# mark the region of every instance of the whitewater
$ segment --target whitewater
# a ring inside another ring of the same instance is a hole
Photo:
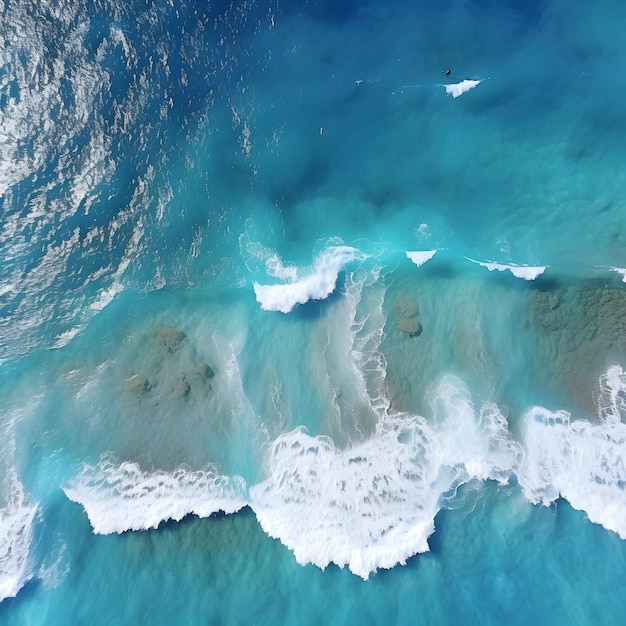
[[[5,624],[254,623],[619,624],[626,602],[614,586],[626,573],[626,220],[623,161],[626,45],[620,31],[626,11],[612,3],[419,3],[281,2],[44,2],[31,6],[17,0],[0,0],[0,621]]]

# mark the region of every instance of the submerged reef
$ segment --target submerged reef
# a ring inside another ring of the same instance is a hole
[[[596,385],[592,384],[612,362],[626,357],[626,291],[609,281],[593,280],[581,284],[560,286],[552,290],[539,289],[531,291],[528,319],[531,326],[537,331],[540,341],[542,358],[553,374],[569,393],[579,399],[590,412],[595,412],[597,405]]]

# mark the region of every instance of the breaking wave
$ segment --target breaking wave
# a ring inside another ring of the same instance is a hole
[[[466,80],[453,84],[442,85],[445,87],[446,93],[453,96],[453,98],[457,98],[480,84],[481,80]]]
[[[22,486],[13,472],[7,478],[9,495],[4,508],[0,509],[0,602],[7,598],[15,597],[24,584],[33,577],[29,555],[32,538],[34,520],[37,512],[37,506],[28,503]]]
[[[181,467],[170,473],[162,471],[145,472],[135,463],[128,462],[117,465],[111,459],[103,458],[96,466],[86,465],[80,474],[63,489],[69,499],[82,505],[96,534],[120,533],[129,530],[144,530],[157,527],[162,521],[173,520],[178,521],[190,513],[205,518],[216,512],[234,513],[246,505],[245,492],[245,482],[239,476],[227,477],[219,474],[214,466],[200,471],[194,471]]]
[[[255,282],[253,286],[256,297],[262,309],[269,311],[277,311],[288,314],[296,305],[303,304],[311,300],[324,300],[335,290],[339,274],[348,263],[363,255],[357,249],[347,246],[331,246],[324,250],[315,260],[312,266],[303,269],[299,268],[293,268],[286,272],[278,257],[272,257],[273,266],[277,269],[270,274],[288,280],[281,284],[272,284],[266,285]]]
[[[550,411],[541,407],[534,407],[525,415],[523,438],[526,455],[522,466],[519,471],[519,481],[525,495],[531,502],[549,505],[560,497],[565,498],[575,508],[585,512],[591,521],[617,533],[622,539],[626,539],[626,426],[620,422],[606,421],[596,424],[585,420],[572,420],[570,414],[565,411]]]
[[[419,267],[434,257],[438,250],[431,250],[429,251],[406,251],[406,257]]]

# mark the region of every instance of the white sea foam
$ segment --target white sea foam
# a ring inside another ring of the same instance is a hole
[[[598,405],[598,412],[601,419],[605,422],[618,422],[626,419],[626,372],[618,365],[612,365],[600,378],[600,393]]]
[[[27,502],[23,489],[13,472],[6,480],[10,481],[9,490],[9,498],[4,508],[0,509],[0,602],[6,598],[15,597],[24,584],[33,576],[29,560],[29,551],[32,538],[33,524],[37,510],[36,506],[31,505]]]
[[[233,513],[246,506],[245,482],[240,476],[230,477],[219,474],[215,467],[209,467],[201,471],[192,471],[182,467],[170,473],[162,471],[144,472],[136,463],[126,462],[119,465],[104,457],[96,466],[86,465],[80,474],[65,487],[64,491],[69,499],[83,505],[95,533],[100,534],[121,533],[128,530],[142,530],[158,527],[159,523],[172,519],[178,521],[190,513],[206,518],[216,512]]]
[[[317,325],[311,342],[319,347],[311,357],[310,376],[311,382],[319,392],[324,404],[324,432],[333,436],[336,444],[359,441],[372,433],[379,418],[384,415],[389,405],[385,392],[386,360],[380,350],[380,345],[385,335],[384,331],[386,319],[384,305],[386,288],[380,276],[381,270],[379,266],[360,266],[353,271],[346,272],[342,299],[336,305]]]
[[[122,284],[118,281],[114,281],[112,285],[107,288],[101,290],[98,294],[97,298],[90,304],[90,308],[95,311],[101,311],[113,301],[116,295],[122,292],[124,288]]]
[[[253,286],[257,300],[264,310],[288,313],[298,304],[303,304],[311,300],[321,300],[326,298],[335,290],[338,277],[345,265],[356,258],[364,257],[357,249],[351,247],[338,245],[326,248],[315,260],[313,265],[303,269],[297,268],[295,272],[283,272],[281,276],[291,281],[281,284],[263,285],[255,282]],[[274,268],[285,268],[281,263],[275,263]]]
[[[626,426],[619,419],[626,417],[626,375],[620,366],[610,367],[601,379],[600,421],[572,420],[568,413],[534,406],[522,419],[521,445],[511,438],[506,419],[493,403],[474,409],[468,389],[455,377],[447,376],[429,396],[430,419],[408,414],[385,416],[385,406],[378,409],[381,418],[372,437],[342,450],[328,437],[308,435],[301,427],[279,436],[269,444],[264,464],[265,480],[251,488],[247,499],[244,479],[220,475],[214,467],[202,472],[180,469],[172,473],[159,472],[147,473],[131,462],[117,465],[104,458],[97,467],[88,467],[64,490],[70,499],[83,504],[96,534],[153,528],[166,519],[178,520],[190,512],[204,517],[219,509],[231,514],[249,503],[266,533],[289,546],[300,564],[312,563],[323,569],[332,562],[364,578],[379,569],[405,563],[410,556],[427,550],[436,514],[445,503],[444,495],[473,479],[506,481],[515,473],[526,499],[547,505],[562,496],[596,522],[626,538]]]
[[[427,538],[433,532],[439,492],[431,487],[437,476],[426,455],[417,455],[417,449],[428,450],[433,446],[430,437],[420,431],[421,424],[409,424],[401,431],[390,428],[377,434],[375,438],[347,452],[338,451],[330,439],[319,437],[313,438],[300,429],[282,436],[272,444],[268,460],[268,480],[250,490],[253,508],[262,527],[271,536],[279,539],[293,551],[300,564],[312,563],[323,569],[332,562],[341,566],[348,565],[351,571],[365,578],[378,567],[390,568],[414,554],[428,550]],[[407,437],[408,445],[398,445],[398,437]]]
[[[352,572],[364,578],[379,568],[390,568],[412,556],[429,549],[427,540],[434,530],[434,519],[441,505],[441,496],[463,482],[476,478],[506,479],[519,456],[519,449],[509,437],[504,417],[491,405],[476,414],[469,400],[469,395],[458,379],[447,377],[434,395],[433,406],[436,416],[434,425],[419,416],[399,415],[382,420],[372,438],[347,450],[339,450],[329,438],[310,436],[301,429],[280,436],[271,445],[266,461],[267,480],[249,489],[251,504],[263,529],[271,536],[278,538],[293,551],[299,564],[312,563],[324,569],[331,562],[341,566],[347,565]]]
[[[55,342],[52,347],[57,349],[65,346],[71,342],[73,338],[77,336],[82,330],[80,327],[75,327],[61,333],[55,337]]]
[[[626,417],[626,376],[620,366],[613,366],[601,379],[602,398],[600,402],[600,422],[594,423],[584,420],[572,420],[570,414],[565,411],[551,411],[542,407],[535,407],[525,414],[523,424],[523,443],[526,453],[518,474],[520,484],[527,498],[532,502],[548,505],[560,497],[566,498],[574,508],[585,511],[590,520],[618,533],[622,539],[626,539],[626,425],[619,420],[619,416]]]
[[[442,504],[442,496],[471,479],[507,481],[512,474],[516,474],[525,497],[533,503],[549,504],[563,496],[575,508],[585,511],[591,521],[599,523],[626,539],[626,426],[619,419],[626,417],[626,375],[620,366],[612,366],[601,378],[600,423],[572,419],[567,412],[534,407],[523,417],[522,446],[512,439],[505,418],[494,404],[486,404],[478,413],[472,406],[468,390],[455,377],[446,377],[429,399],[433,417],[428,421],[418,416],[398,415],[381,420],[373,438],[342,451],[328,437],[312,437],[301,429],[280,436],[271,444],[266,461],[267,480],[249,489],[251,505],[265,531],[292,549],[299,564],[313,563],[323,569],[331,563],[348,567],[352,572],[366,579],[377,568],[388,568],[406,561],[411,555],[428,550],[428,538],[434,529],[434,518]]]
[[[524,446],[527,452],[524,463],[519,472],[519,480],[525,495],[532,502],[548,505],[560,497],[567,499],[574,508],[585,511],[590,520],[618,533],[622,539],[626,539],[626,495],[624,491],[626,480],[626,426],[621,423],[594,424],[584,420],[571,421],[569,413],[562,411],[551,412],[541,407],[536,407],[525,415]]]
[[[406,255],[413,263],[419,267],[434,257],[438,250],[431,250],[429,251],[407,251]]]
[[[626,269],[624,268],[614,267],[609,268],[611,269],[615,272],[620,274],[622,277],[623,282],[626,282]]]
[[[482,82],[481,80],[465,80],[454,84],[450,84],[442,85],[445,87],[446,93],[451,95],[456,98],[474,88]]]
[[[70,566],[68,554],[68,544],[60,541],[55,541],[54,545],[48,548],[48,552],[36,575],[38,580],[40,580],[46,589],[54,589],[60,586],[70,571]]]
[[[469,257],[464,257],[470,261],[488,269],[490,271],[510,271],[513,276],[529,281],[536,279],[539,276],[544,273],[547,268],[546,266],[534,266],[511,264],[502,264],[495,262],[483,262],[472,259]]]
[[[381,267],[374,267],[351,273],[346,282],[346,300],[349,311],[347,318],[348,324],[345,334],[348,344],[347,353],[350,357],[349,362],[352,367],[352,371],[358,382],[354,387],[359,393],[373,413],[380,419],[388,413],[389,401],[385,394],[386,360],[379,348],[385,336],[384,332],[386,317],[384,308],[385,290],[380,279]]]
[[[95,311],[101,311],[113,301],[115,297],[124,290],[122,279],[132,260],[138,256],[141,241],[144,235],[144,227],[142,219],[138,219],[134,226],[132,235],[127,243],[123,256],[119,263],[118,267],[112,275],[112,284],[100,291],[96,300],[90,304],[90,308]],[[120,224],[131,219],[134,209],[130,209],[111,221],[109,236],[111,242],[116,231],[120,228]],[[151,177],[150,173],[147,181],[139,180],[140,184],[133,197],[130,205],[147,203],[147,198],[145,194],[145,188]]]

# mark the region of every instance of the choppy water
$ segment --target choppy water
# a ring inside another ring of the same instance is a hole
[[[623,167],[626,41],[622,35],[626,9],[611,3],[390,2],[233,3],[63,2],[51,4],[0,0],[0,538],[0,620],[6,624],[129,623],[620,623],[626,606],[618,584],[626,572],[626,173]]]

